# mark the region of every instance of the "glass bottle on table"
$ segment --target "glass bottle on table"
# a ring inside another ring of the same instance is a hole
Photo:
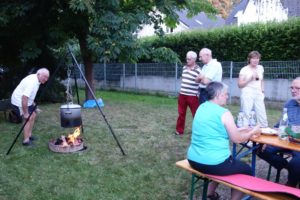
[[[279,122],[278,137],[283,140],[285,140],[289,137],[286,136],[288,136],[285,130],[288,126],[288,119],[287,108],[283,108],[283,110],[281,118]]]

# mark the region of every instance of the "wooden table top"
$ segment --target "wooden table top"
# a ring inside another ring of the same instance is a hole
[[[277,135],[267,135],[261,134],[260,136],[255,138],[251,138],[251,141],[256,142],[262,144],[266,144],[291,150],[298,151],[300,152],[300,144],[295,143],[288,140],[283,140],[279,139]]]

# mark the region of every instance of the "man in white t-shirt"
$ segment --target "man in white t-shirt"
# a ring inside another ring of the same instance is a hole
[[[207,94],[206,87],[210,82],[215,81],[221,82],[222,80],[222,68],[221,63],[217,61],[218,60],[212,58],[212,52],[209,48],[204,48],[200,50],[199,55],[199,60],[201,60],[204,65],[202,68],[201,74],[196,78],[196,82],[200,83],[199,86],[199,92],[200,92],[199,96],[199,100],[200,104],[204,103],[207,99]]]
[[[19,84],[15,89],[11,97],[11,103],[13,107],[13,109],[25,120],[29,119],[28,120],[28,121],[24,127],[24,138],[22,144],[25,146],[29,146],[33,143],[30,142],[35,139],[32,135],[32,131],[36,116],[34,99],[35,99],[37,92],[39,88],[40,84],[44,84],[49,78],[49,70],[45,68],[42,68],[38,70],[36,74],[32,74],[25,77]],[[30,117],[30,113],[32,113],[31,115]]]

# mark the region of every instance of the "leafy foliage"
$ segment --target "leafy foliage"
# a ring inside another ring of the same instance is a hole
[[[199,51],[202,47],[206,47],[212,49],[214,56],[220,60],[245,61],[248,53],[253,50],[258,50],[262,55],[262,60],[294,60],[300,58],[300,19],[292,19],[288,21],[279,23],[275,22],[263,24],[256,24],[244,25],[239,27],[235,26],[204,31],[200,30],[193,31],[164,36],[163,38],[159,37],[150,37],[141,39],[141,45],[150,46],[153,48],[157,48],[162,47],[171,49],[179,55],[181,60],[184,60],[186,52],[190,50]],[[147,61],[151,62],[151,58]]]
[[[9,66],[14,71],[23,71],[19,68],[25,68],[23,73],[18,74],[20,80],[25,75],[32,66],[44,66],[53,71],[57,62],[53,54],[59,52],[59,49],[71,40],[76,42],[75,46],[79,45],[82,60],[84,64],[86,75],[91,86],[92,84],[92,62],[107,62],[111,61],[128,62],[136,62],[141,56],[150,51],[142,49],[142,46],[138,46],[136,34],[143,24],[153,24],[158,33],[162,34],[162,30],[160,27],[163,22],[170,26],[175,26],[178,18],[176,10],[185,8],[190,9],[193,14],[203,11],[210,13],[216,13],[208,0],[197,1],[193,0],[171,0],[151,1],[129,0],[113,0],[109,1],[97,0],[64,0],[48,1],[30,0],[26,1],[10,0],[4,0],[0,2],[0,63]],[[91,97],[87,91],[87,98]]]

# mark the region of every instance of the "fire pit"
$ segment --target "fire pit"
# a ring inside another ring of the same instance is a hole
[[[70,134],[67,136],[62,135],[60,138],[54,139],[50,141],[49,141],[48,145],[50,150],[54,152],[61,153],[69,153],[78,151],[83,150],[86,148],[84,145],[83,139],[79,137],[80,133],[80,127],[77,127],[73,133],[74,134]]]

